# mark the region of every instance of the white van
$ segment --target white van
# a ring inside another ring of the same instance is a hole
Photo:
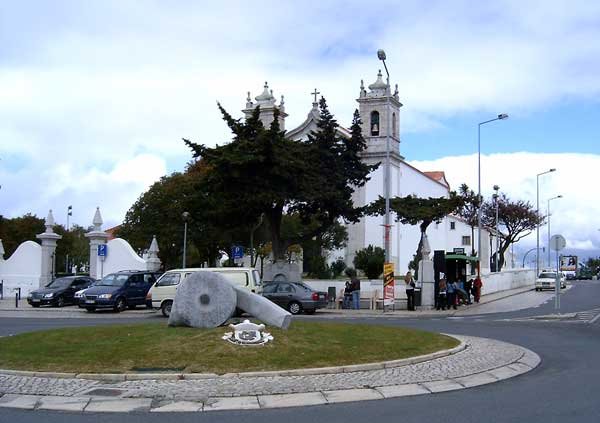
[[[219,273],[236,285],[240,286],[260,295],[262,292],[262,283],[259,272],[253,268],[231,267],[224,267],[220,268],[191,268],[170,270],[164,273],[150,289],[146,297],[146,305],[154,309],[160,309],[166,318],[170,315],[171,308],[178,285],[187,277],[194,272],[207,271]]]

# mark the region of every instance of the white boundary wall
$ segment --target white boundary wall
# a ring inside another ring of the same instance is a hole
[[[147,270],[147,262],[135,252],[128,242],[120,238],[115,238],[107,243],[107,256],[103,262],[100,258],[96,256],[98,273],[98,279],[108,274],[124,270]]]
[[[4,298],[9,298],[14,296],[14,288],[21,288],[21,298],[26,297],[29,292],[40,287],[42,260],[42,247],[37,243],[33,241],[24,241],[7,260],[0,259],[0,278],[3,282],[3,288]]]
[[[522,288],[530,286],[533,288],[535,284],[535,270],[531,269],[508,269],[498,273],[482,274],[482,280],[483,284],[482,291],[482,295],[485,295],[512,289]]]
[[[533,288],[535,284],[535,270],[531,269],[511,269],[496,273],[482,274],[483,284],[482,295],[486,295],[507,290],[527,287],[529,286]],[[312,288],[316,290],[327,292],[329,287],[334,286],[336,289],[336,298],[338,297],[341,289],[345,287],[346,280],[338,280],[340,279],[331,280],[303,279],[303,281]],[[378,290],[378,296],[381,297],[383,284],[382,280],[365,280],[361,279],[361,299],[371,295],[374,290]],[[396,309],[401,309],[406,308],[406,296],[404,283],[403,279],[396,280],[395,291],[395,298],[401,302],[396,304]],[[420,284],[417,280],[417,288]]]

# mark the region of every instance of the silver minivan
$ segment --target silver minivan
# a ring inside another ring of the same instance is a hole
[[[197,268],[175,269],[165,272],[150,289],[146,297],[146,302],[147,306],[161,311],[165,318],[169,316],[178,285],[193,272],[208,271],[221,274],[231,282],[236,285],[249,290],[260,295],[262,292],[262,283],[259,272],[255,269],[251,268],[235,267],[223,267],[219,268]]]

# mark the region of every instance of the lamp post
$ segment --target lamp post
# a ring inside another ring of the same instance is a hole
[[[493,185],[493,189],[495,192],[493,196],[495,203],[495,227],[496,231],[495,260],[495,269],[497,273],[499,271],[498,267],[499,259],[498,255],[499,249],[499,215],[498,210],[499,212],[498,203],[499,195],[498,193],[499,189],[499,185]]]
[[[186,260],[187,240],[187,222],[189,218],[190,214],[189,212],[182,212],[182,217],[184,221],[184,234],[183,247],[183,251],[182,268],[186,269]]]
[[[479,279],[481,275],[481,257],[482,253],[481,240],[481,227],[482,207],[481,184],[481,126],[485,124],[499,120],[504,120],[508,118],[508,114],[499,114],[496,118],[485,121],[478,124],[478,198],[479,202],[478,213],[478,264],[477,268],[479,270],[477,275]]]
[[[390,107],[390,97],[391,93],[390,86],[390,79],[389,74],[385,60],[386,60],[386,55],[384,50],[381,49],[377,51],[377,58],[382,61],[387,75],[386,102],[387,114],[386,125],[387,129],[386,134],[386,156],[384,176],[385,184],[385,201],[384,240],[385,260],[386,264],[390,262],[390,178],[390,122],[391,118]]]
[[[536,175],[536,192],[537,214],[539,217],[539,177],[546,174],[557,171],[554,167],[548,170],[540,173]],[[539,222],[536,226],[536,235],[537,239],[536,248],[536,278],[538,277],[540,268],[539,251],[540,236],[539,235]]]
[[[549,268],[551,265],[550,244],[551,231],[550,228],[550,203],[552,200],[559,199],[563,197],[562,195],[558,195],[547,200],[547,220],[548,218],[547,227],[548,232],[547,237],[547,243],[548,253],[547,252],[548,261],[547,261]]]
[[[72,215],[72,205],[69,205],[67,209],[67,219],[66,230],[68,233],[69,229],[69,219]]]

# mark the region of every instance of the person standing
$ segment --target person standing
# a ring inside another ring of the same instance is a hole
[[[472,304],[471,299],[471,295],[473,287],[473,279],[468,279],[464,284],[464,289],[466,293],[467,299],[467,304]]]
[[[357,310],[360,309],[360,281],[357,277],[356,271],[353,271],[351,277],[351,288],[352,296],[353,308]]]
[[[447,299],[447,290],[446,279],[442,277],[441,277],[439,281],[438,288],[438,298],[436,310],[444,310],[446,309]]]
[[[474,302],[479,303],[480,298],[481,294],[482,282],[479,276],[477,276],[473,284],[474,294]]]
[[[456,294],[457,286],[455,281],[451,281],[447,283],[447,294],[448,304],[448,308],[449,310],[451,305],[455,311],[457,309],[456,300]]]
[[[410,269],[406,274],[404,279],[407,298],[407,309],[410,311],[415,311],[414,296],[415,283]]]

